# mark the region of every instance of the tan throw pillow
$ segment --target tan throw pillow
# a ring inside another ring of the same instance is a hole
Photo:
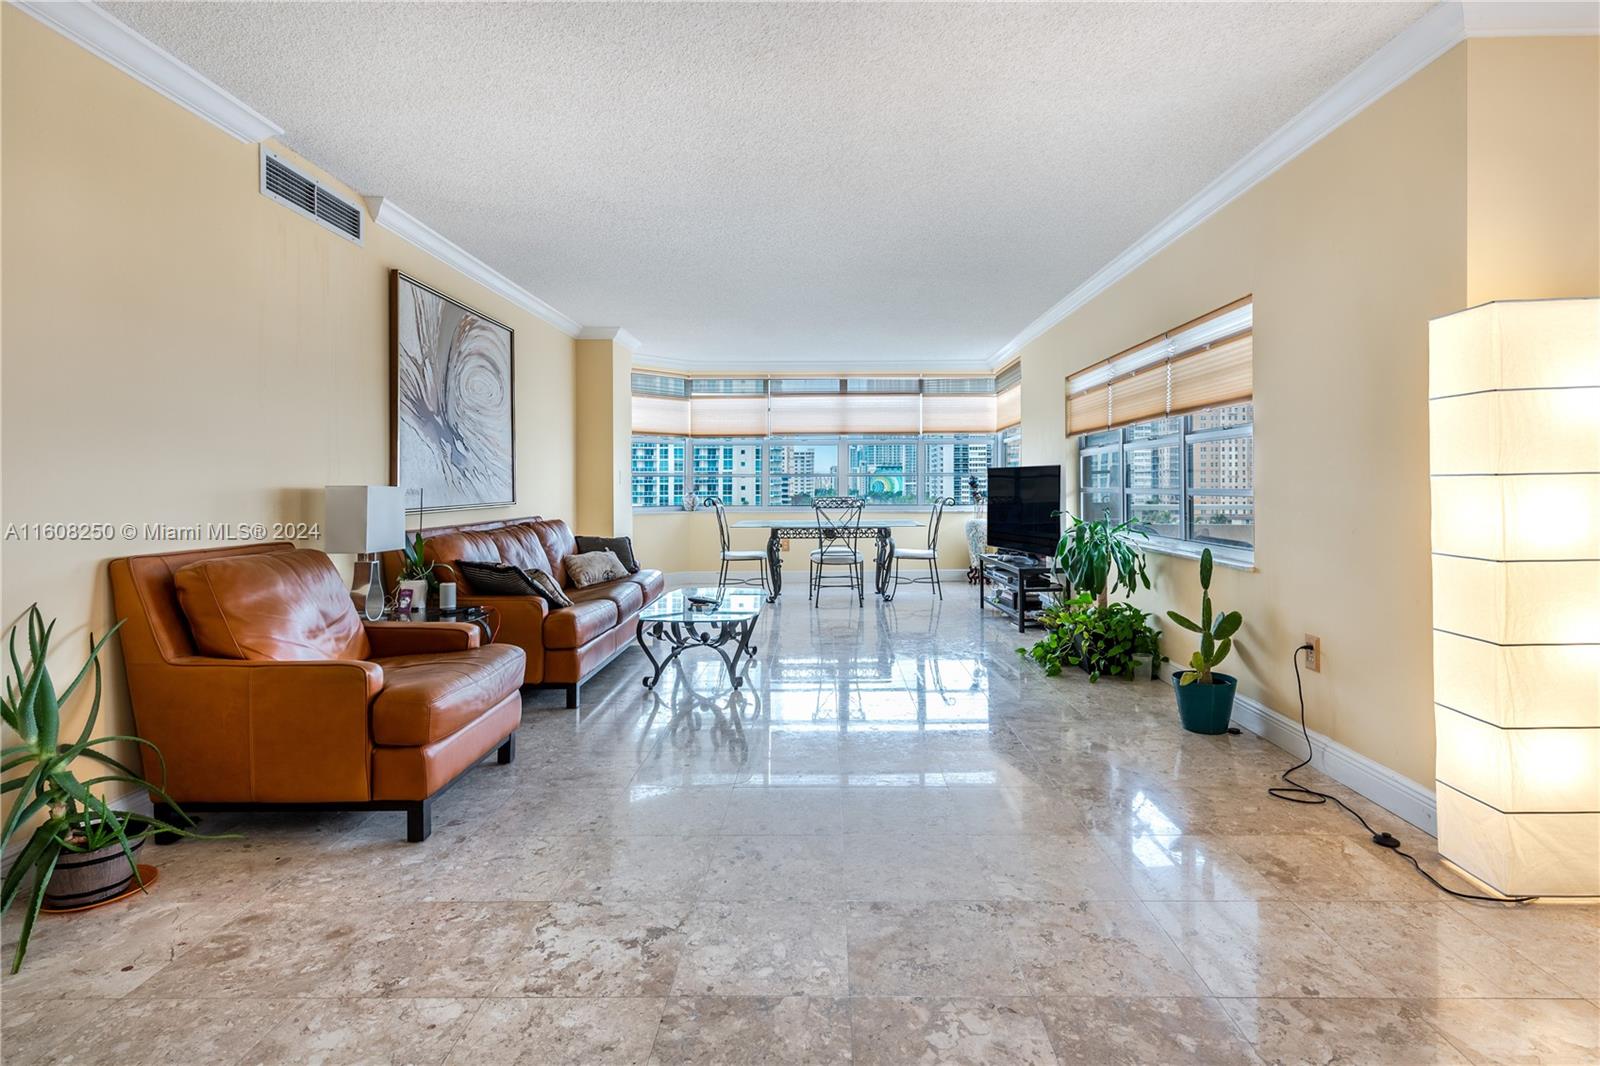
[[[524,571],[524,573],[533,586],[535,593],[544,598],[551,608],[570,607],[573,601],[569,598],[554,577],[543,569],[531,568]]]
[[[565,562],[568,578],[573,586],[580,589],[604,582],[626,577],[629,572],[615,554],[609,550],[570,555]]]

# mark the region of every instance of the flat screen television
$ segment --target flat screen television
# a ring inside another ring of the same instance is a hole
[[[1060,521],[1057,513],[1061,508],[1061,469],[1059,465],[1046,466],[990,467],[988,473],[988,516],[987,542],[995,548],[1048,557],[1054,554],[1059,539]]]

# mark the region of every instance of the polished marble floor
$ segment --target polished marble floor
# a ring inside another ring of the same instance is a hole
[[[429,842],[405,844],[401,815],[217,818],[207,825],[240,838],[147,850],[162,867],[158,886],[132,904],[41,922],[25,971],[0,983],[0,1058],[9,1063],[463,1063],[480,1064],[607,1063],[1588,1063],[1600,1061],[1600,910],[1581,907],[1512,908],[1451,902],[1370,843],[1338,811],[1273,802],[1263,790],[1290,759],[1253,736],[1200,738],[1177,728],[1170,691],[1159,684],[1044,677],[1014,654],[1019,636],[998,619],[980,621],[969,590],[954,584],[940,605],[919,588],[860,609],[840,595],[816,611],[793,595],[763,616],[748,696],[730,707],[714,656],[669,674],[657,696],[640,687],[644,657],[631,650],[586,688],[582,713],[561,710],[557,693],[529,698],[514,766],[481,765],[440,802]],[[1361,808],[1437,865],[1427,836],[1363,801]]]

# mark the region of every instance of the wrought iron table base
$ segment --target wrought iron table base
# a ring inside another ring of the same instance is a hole
[[[739,619],[700,621],[639,621],[636,633],[636,640],[650,661],[654,671],[653,676],[642,679],[645,688],[653,689],[659,681],[664,670],[689,648],[709,648],[717,652],[723,661],[734,689],[741,688],[744,682],[744,673],[758,648],[751,643],[756,617]],[[672,648],[665,657],[658,659],[647,640],[647,636],[654,640],[667,642]],[[735,646],[731,657],[726,648],[730,642]]]
[[[766,548],[771,590],[767,602],[776,602],[782,591],[782,540],[817,539],[816,524],[779,527],[774,527],[770,531]],[[888,586],[889,569],[893,548],[891,528],[865,523],[856,529],[838,531],[857,540],[873,539],[876,543],[874,555],[874,590],[880,597]]]

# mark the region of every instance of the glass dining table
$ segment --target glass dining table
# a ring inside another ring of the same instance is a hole
[[[818,528],[816,520],[794,519],[746,519],[729,523],[732,529],[764,529],[768,531],[766,548],[771,588],[767,602],[774,602],[781,593],[781,545],[784,540],[818,540]],[[875,570],[874,589],[877,594],[883,595],[889,581],[894,529],[925,528],[926,520],[912,518],[874,519],[863,518],[859,526],[837,529],[838,534],[856,542],[872,538],[875,542]]]

